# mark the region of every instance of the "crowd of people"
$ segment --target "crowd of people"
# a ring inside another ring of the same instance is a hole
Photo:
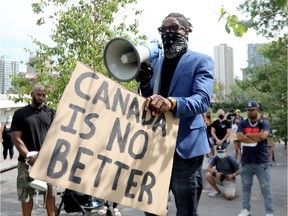
[[[250,207],[251,190],[253,183],[253,176],[255,175],[259,182],[260,188],[264,201],[266,216],[273,216],[273,204],[270,180],[270,174],[271,162],[275,160],[273,152],[273,137],[267,115],[263,112],[260,116],[260,108],[258,103],[254,99],[247,102],[245,109],[247,115],[246,119],[242,118],[240,109],[231,110],[224,120],[224,110],[220,109],[217,111],[218,119],[212,121],[212,112],[210,111],[204,115],[207,131],[212,148],[209,156],[210,160],[207,170],[206,179],[215,191],[209,193],[209,197],[216,197],[224,195],[227,200],[231,200],[235,197],[236,187],[236,176],[240,174],[242,185],[242,212],[237,216],[246,216],[250,215]],[[227,148],[229,143],[234,143],[234,155],[232,156],[227,154]],[[216,146],[216,155],[214,149]],[[220,186],[223,188],[221,192]]]

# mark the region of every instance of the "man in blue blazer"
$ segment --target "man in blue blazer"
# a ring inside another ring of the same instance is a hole
[[[202,115],[207,111],[210,105],[214,81],[214,66],[212,58],[206,55],[194,52],[188,49],[188,36],[192,29],[192,25],[184,15],[177,13],[171,13],[163,20],[162,26],[157,29],[161,35],[164,51],[164,55],[155,60],[152,68],[142,63],[141,69],[136,79],[140,84],[140,89],[143,96],[147,97],[144,105],[146,109],[152,109],[152,115],[160,115],[161,113],[169,111],[173,113],[175,117],[180,119],[172,172],[170,187],[174,195],[177,212],[177,216],[198,216],[197,209],[202,190],[202,183],[201,172],[204,155],[209,153],[210,149],[207,137],[206,126]],[[145,213],[148,216],[153,214]]]

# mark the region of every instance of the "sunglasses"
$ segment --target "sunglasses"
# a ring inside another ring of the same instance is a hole
[[[158,28],[159,33],[166,33],[167,31],[172,32],[177,32],[181,30],[185,30],[186,29],[182,26],[178,24],[173,24],[171,25],[166,27],[162,27],[164,26]]]

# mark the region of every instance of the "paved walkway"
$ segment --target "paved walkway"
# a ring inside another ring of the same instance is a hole
[[[14,148],[14,156],[12,160],[8,159],[4,160],[3,157],[3,153],[2,155],[3,149],[2,143],[1,145],[0,150],[1,155],[0,160],[1,160],[0,165],[0,171],[1,173],[13,169],[17,167],[17,159],[19,154],[15,147]],[[7,157],[9,158],[9,154]]]
[[[22,216],[20,204],[17,200],[16,189],[16,181],[17,169],[16,169],[18,153],[15,148],[15,157],[11,160],[7,160],[3,161],[2,150],[2,144],[0,148],[1,154],[1,173],[0,177],[1,181],[1,209],[0,216]],[[271,171],[272,188],[274,204],[274,216],[287,216],[287,210],[287,150],[285,150],[283,144],[277,144],[275,148],[275,156],[276,162],[274,162]],[[237,177],[237,185],[236,198],[229,202],[222,197],[212,198],[207,195],[211,192],[211,188],[204,179],[204,187],[199,206],[199,212],[200,216],[237,216],[241,209],[241,201],[242,197],[241,190],[241,182],[240,177]],[[254,183],[252,188],[251,207],[252,205],[251,214],[254,216],[265,216],[263,200],[262,196],[260,192],[258,182],[256,178],[254,178]],[[123,206],[120,205],[119,208],[123,216],[133,216],[144,215],[141,211]],[[176,209],[174,205],[174,199],[172,195],[171,200],[168,202],[169,210],[169,216],[176,216]],[[33,216],[46,215],[44,209],[35,205],[34,204]],[[205,172],[208,162],[205,158],[203,166],[203,173]],[[63,210],[60,215],[81,215],[78,213],[68,214]],[[228,145],[228,151],[231,155],[233,151],[233,145]],[[61,200],[61,198],[59,194],[56,201],[58,207]],[[39,204],[43,204],[42,195],[39,198]],[[90,215],[97,215],[95,212]]]

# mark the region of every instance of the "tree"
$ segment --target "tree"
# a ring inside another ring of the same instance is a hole
[[[276,36],[275,34],[281,34],[281,31],[286,28],[287,22],[287,0],[270,0],[266,1],[250,0],[245,0],[244,3],[240,4],[237,9],[241,12],[247,14],[247,19],[243,20],[239,19],[235,14],[230,15],[228,11],[223,6],[220,10],[220,15],[219,20],[226,19],[225,30],[229,33],[233,30],[234,34],[238,37],[242,37],[248,30],[250,28],[254,29],[259,34],[263,35],[264,37],[268,37],[272,38]]]
[[[263,46],[260,51],[264,57],[270,60],[270,63],[266,63],[263,67],[247,68],[246,67],[245,72],[249,74],[251,78],[248,80],[243,81],[243,88],[246,92],[250,92],[250,96],[256,99],[261,102],[265,108],[265,112],[272,114],[274,117],[272,121],[272,128],[276,129],[278,137],[283,139],[287,138],[287,65],[287,43],[288,37],[286,34],[284,37]],[[253,95],[251,94],[253,91]]]
[[[236,80],[236,83],[231,84],[229,87],[231,91],[226,97],[227,98],[227,102],[229,102],[233,104],[238,104],[240,102],[244,101],[246,99],[245,94],[245,93],[240,87],[238,83],[237,85],[237,83],[241,82]]]
[[[50,37],[54,45],[48,45],[43,43],[32,36],[33,43],[37,45],[37,51],[26,49],[31,54],[35,53],[37,58],[29,64],[35,68],[38,73],[37,81],[47,87],[47,104],[52,107],[56,108],[63,92],[70,79],[71,73],[74,69],[77,61],[80,61],[97,71],[107,75],[103,60],[103,52],[106,44],[110,39],[121,36],[130,40],[135,44],[146,40],[146,36],[139,34],[138,27],[138,21],[135,19],[128,23],[127,8],[129,6],[129,13],[135,17],[143,12],[132,7],[138,0],[110,0],[106,1],[96,0],[81,0],[76,3],[72,0],[40,0],[40,2],[32,4],[33,12],[41,16],[37,21],[37,25],[44,25],[47,21],[51,21],[54,26]],[[13,100],[25,101],[25,95],[29,94],[33,83],[26,83],[22,85],[24,81],[14,76],[13,83],[19,94],[19,97]],[[135,85],[135,81],[124,85],[132,89]],[[51,72],[51,66],[53,71],[55,71],[60,75],[55,77]],[[53,7],[53,12],[47,15],[46,11],[52,11],[48,9]],[[47,59],[51,65],[47,68]]]
[[[224,96],[224,84],[219,82],[215,82],[214,84],[213,93],[212,97],[216,103],[221,103],[223,102],[225,97]]]
[[[266,63],[263,67],[246,68],[243,72],[249,74],[249,79],[237,84],[240,85],[239,86],[248,98],[253,98],[261,102],[262,108],[273,116],[272,124],[272,128],[277,129],[277,137],[287,141],[287,42],[288,38],[285,32],[287,28],[287,17],[288,13],[287,6],[288,5],[287,0],[270,0],[266,1],[246,0],[238,6],[238,11],[246,14],[247,20],[241,20],[235,15],[230,15],[223,6],[220,11],[221,14],[219,19],[225,18],[227,22],[226,21],[225,29],[229,34],[232,28],[236,36],[240,37],[247,32],[249,28],[254,29],[256,32],[264,37],[273,39],[273,41],[265,45],[259,50],[265,58],[269,59],[270,63]]]

